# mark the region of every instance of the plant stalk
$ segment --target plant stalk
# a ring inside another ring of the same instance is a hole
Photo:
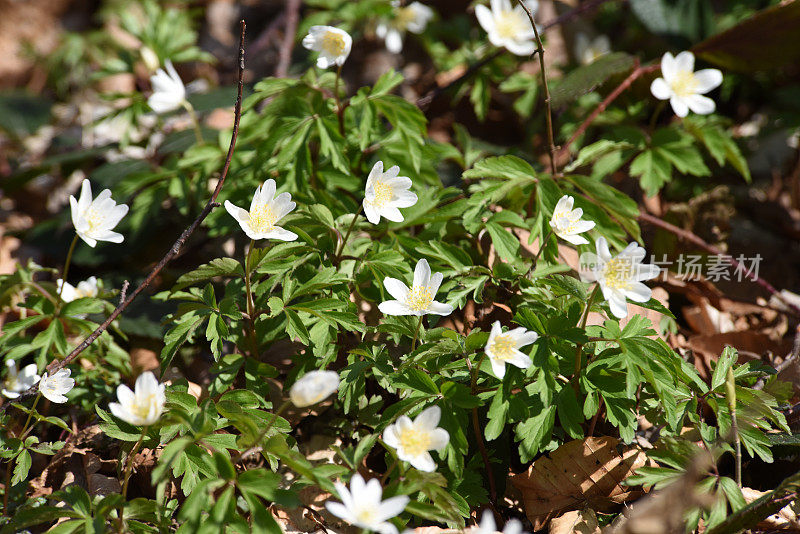
[[[557,148],[554,141],[553,125],[551,105],[551,100],[548,83],[544,58],[544,50],[538,29],[535,23],[533,14],[523,0],[517,0],[519,5],[523,8],[527,15],[533,28],[536,42],[542,79],[544,101],[546,109],[546,119],[548,146],[551,174],[554,176],[558,174],[556,155]]]

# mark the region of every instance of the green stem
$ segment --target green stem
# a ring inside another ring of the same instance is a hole
[[[76,233],[69,248],[64,268],[61,275],[62,283],[58,291],[55,314],[57,316],[61,308],[63,302],[61,297],[64,287],[67,282],[67,278],[74,250],[78,241],[79,237]]]
[[[148,426],[143,426],[141,435],[129,454],[127,460],[123,480],[122,492],[121,493],[123,500],[123,504],[118,509],[118,530],[119,534],[124,533],[124,524],[123,515],[124,503],[126,496],[132,469],[133,458],[134,458],[146,435]]]
[[[355,214],[335,255],[335,258],[337,262],[344,250],[345,245],[354,228],[354,227],[359,216],[363,210],[363,202]]]
[[[338,117],[339,129],[341,135],[344,136],[345,135],[344,128],[344,118],[343,114],[344,110],[341,104],[339,93],[339,88],[341,75],[342,65],[339,65],[337,69],[336,74],[334,90],[334,94],[336,105],[336,112]]]
[[[398,465],[398,461],[395,457],[393,462],[384,474],[381,479],[380,482],[382,486],[386,486],[385,485],[390,475]]]
[[[258,346],[255,328],[255,309],[252,291],[251,277],[252,261],[252,252],[255,246],[255,240],[251,239],[245,258],[245,270],[246,302],[248,318],[248,337],[250,338],[251,350],[251,357],[258,358]]]
[[[600,289],[599,283],[594,288],[587,301],[584,311],[580,320],[579,327],[581,330],[585,329],[586,324],[591,307]],[[581,369],[583,344],[578,344],[577,347],[575,359],[575,372],[574,376],[576,393],[579,393],[580,386],[579,384],[579,380]]]
[[[665,107],[667,101],[665,100],[659,102],[651,118],[648,131],[652,133],[655,129],[655,127],[658,118]]]
[[[3,515],[8,517],[8,501],[11,483],[10,485],[12,462],[9,458],[6,470],[5,484],[3,502]],[[19,439],[24,441],[27,434],[27,429],[32,417],[33,412],[41,396],[42,396],[40,391],[36,397],[28,414],[28,416],[19,434]]]
[[[183,101],[183,106],[189,114],[193,125],[193,128],[197,144],[203,144],[204,142],[199,120],[197,115],[192,105],[186,100]]]
[[[276,412],[274,412],[273,417],[267,425],[259,434],[251,446],[241,453],[232,458],[231,463],[234,465],[247,456],[256,449],[258,445],[272,427],[277,420],[280,414],[284,412],[292,403],[288,400],[282,404]]]
[[[412,340],[411,351],[413,352],[415,349],[417,340],[419,336],[419,332],[422,324],[423,318],[425,316],[419,316],[419,320],[416,327],[413,339]]]
[[[539,250],[537,252],[532,261],[532,264],[528,272],[528,275],[532,274],[536,267],[538,261],[546,245],[550,238],[553,234],[553,230],[551,226],[546,235],[540,242]]]

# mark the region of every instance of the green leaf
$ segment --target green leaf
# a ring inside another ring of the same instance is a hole
[[[502,259],[508,262],[516,262],[519,258],[519,251],[520,245],[519,241],[513,233],[508,232],[501,226],[493,221],[486,224],[486,229],[490,236],[498,254]]]
[[[582,410],[579,404],[573,388],[566,384],[561,390],[556,398],[557,411],[559,420],[563,429],[573,438],[577,439],[583,437],[583,430],[581,426],[584,420]]]
[[[210,280],[216,277],[244,277],[244,272],[242,266],[238,261],[232,258],[217,258],[206,264],[202,265],[196,269],[179,277],[172,289],[172,293],[191,285]]]
[[[663,153],[653,149],[649,149],[644,151],[631,162],[630,169],[630,175],[639,177],[641,186],[645,191],[648,196],[654,196],[661,188],[665,184],[671,180],[672,170],[672,166],[669,159],[666,158]]]
[[[625,52],[613,52],[602,56],[590,64],[582,66],[572,70],[554,86],[551,92],[551,102],[553,107],[561,107],[574,101],[579,97],[592,91],[615,75],[629,71],[634,66],[634,58]]]
[[[738,352],[732,346],[726,346],[717,362],[712,375],[711,385],[711,389],[715,390],[724,384],[726,380],[728,369],[730,369],[738,359]]]

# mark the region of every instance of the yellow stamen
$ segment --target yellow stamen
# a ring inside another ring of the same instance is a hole
[[[512,358],[514,354],[514,350],[516,347],[511,336],[506,334],[507,335],[499,335],[494,338],[491,348],[494,358],[502,361],[506,361]]]
[[[393,194],[393,188],[385,182],[381,181],[376,181],[373,185],[374,194],[375,194],[372,204],[378,207],[383,207],[387,202],[391,201]]]
[[[512,10],[510,11],[503,11],[495,15],[495,28],[497,33],[501,38],[508,39],[515,39],[526,31],[529,24],[528,20],[523,17],[518,11]]]
[[[400,432],[398,439],[401,447],[409,456],[418,456],[431,449],[431,437],[430,432],[417,430],[413,426]]]
[[[340,56],[344,51],[346,46],[344,38],[341,34],[328,30],[322,38],[321,49],[332,56]]]
[[[414,9],[410,7],[400,7],[396,12],[396,16],[393,22],[393,25],[400,30],[404,30],[408,27],[409,23],[413,22],[416,18],[416,14]]]
[[[272,209],[268,204],[263,204],[255,207],[249,214],[249,223],[252,229],[261,232],[266,232],[272,230],[278,218]]]
[[[138,396],[135,399],[132,407],[132,411],[135,415],[141,419],[146,419],[150,412],[150,408],[155,402],[155,394],[150,394],[142,398]]]
[[[699,84],[693,72],[683,70],[685,71],[679,71],[671,81],[670,85],[675,94],[680,97],[687,97],[696,94]]]
[[[631,285],[631,278],[633,275],[633,265],[631,261],[627,259],[615,258],[606,262],[603,272],[603,276],[606,286],[616,289],[628,289]]]
[[[434,295],[428,287],[420,287],[416,286],[411,288],[406,299],[406,303],[408,307],[415,311],[425,310],[429,308],[433,300]]]

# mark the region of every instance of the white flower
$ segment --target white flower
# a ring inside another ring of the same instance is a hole
[[[582,208],[573,209],[574,202],[574,198],[565,194],[558,202],[555,208],[549,224],[557,236],[574,245],[588,244],[590,242],[583,237],[578,235],[594,228],[596,222],[580,220],[583,214]]]
[[[653,264],[642,264],[646,253],[645,249],[632,242],[617,257],[612,257],[609,251],[608,244],[604,237],[600,237],[596,242],[596,254],[589,252],[582,254],[580,259],[582,280],[590,282],[597,282],[601,288],[604,298],[609,302],[612,313],[620,319],[627,316],[627,308],[626,297],[635,302],[647,302],[651,297],[651,289],[641,282],[657,277],[660,271],[659,267]]]
[[[405,219],[398,208],[405,208],[413,206],[418,200],[417,195],[409,190],[412,184],[411,178],[399,176],[399,167],[395,165],[384,172],[383,161],[377,161],[368,175],[363,204],[366,217],[373,224],[378,224],[381,216],[393,222],[401,222]]]
[[[415,1],[406,6],[402,6],[396,1],[391,3],[395,8],[394,17],[390,22],[379,24],[376,29],[377,36],[385,40],[386,46],[389,52],[397,54],[401,52],[403,47],[403,35],[406,30],[417,34],[422,33],[434,14],[431,8],[419,2]]]
[[[668,52],[663,55],[661,63],[662,78],[655,79],[651,85],[651,93],[660,100],[669,100],[673,111],[680,117],[685,117],[690,110],[698,114],[711,114],[715,109],[715,104],[713,100],[702,95],[718,87],[722,82],[723,77],[721,71],[717,69],[705,69],[694,72],[695,57],[691,52],[685,51],[674,57]]]
[[[166,71],[160,68],[150,79],[153,90],[153,94],[148,99],[148,105],[157,113],[165,113],[177,109],[186,103],[186,89],[182,81],[173,66],[170,60],[165,61]]]
[[[611,51],[610,40],[607,35],[599,35],[591,40],[586,33],[580,33],[576,36],[575,45],[575,56],[582,65],[587,65],[592,63],[600,57],[607,54]]]
[[[286,241],[293,241],[297,239],[297,234],[277,226],[276,223],[295,208],[296,203],[291,201],[291,196],[287,191],[275,197],[276,187],[275,179],[267,179],[262,186],[258,186],[254,194],[249,211],[243,209],[226,200],[225,205],[226,210],[236,219],[247,236],[254,240],[267,239],[276,239]]]
[[[75,386],[75,380],[70,377],[71,371],[68,369],[60,369],[50,377],[46,371],[39,382],[39,391],[43,396],[52,402],[57,403],[64,403],[68,400],[65,395]]]
[[[96,297],[98,294],[98,280],[93,276],[86,280],[78,283],[77,287],[73,286],[67,282],[64,282],[61,278],[56,281],[57,289],[60,293],[61,297],[64,302],[71,302],[77,299],[91,297]]]
[[[307,49],[319,52],[317,60],[317,66],[324,69],[334,65],[342,66],[350,53],[352,45],[352,37],[345,31],[335,27],[315,25],[310,27],[309,32],[304,38],[302,42],[303,46]]]
[[[480,524],[478,527],[471,530],[471,534],[494,534],[497,532],[496,523],[492,511],[487,509],[483,512]],[[507,521],[502,532],[504,534],[523,534],[522,523],[517,519],[512,519]]]
[[[70,195],[70,200],[72,221],[78,236],[82,239],[91,247],[95,247],[98,241],[107,241],[120,244],[125,239],[122,235],[112,230],[127,213],[129,208],[124,204],[117,204],[111,197],[111,192],[107,189],[103,190],[96,198],[92,199],[92,192],[90,183],[88,179],[83,179],[80,197],[77,201],[74,196]]]
[[[409,315],[422,316],[426,314],[449,315],[454,310],[451,305],[438,302],[433,300],[444,276],[440,273],[431,274],[431,270],[426,259],[420,259],[415,267],[413,284],[410,290],[402,281],[389,277],[384,278],[384,286],[391,296],[397,299],[380,303],[379,308],[382,313],[389,315]]]
[[[113,415],[135,426],[148,426],[158,421],[163,411],[166,400],[165,393],[165,385],[159,383],[151,371],[140,374],[135,383],[135,392],[125,385],[118,385],[117,392],[118,403],[109,403],[109,408]]]
[[[307,373],[301,378],[291,387],[289,395],[292,402],[296,407],[303,408],[320,402],[328,397],[338,389],[340,380],[338,375],[335,371],[315,370]]]
[[[22,392],[27,390],[38,382],[40,378],[37,372],[37,368],[36,364],[30,364],[24,367],[18,372],[15,361],[10,359],[5,361],[8,368],[8,373],[1,393],[8,398],[18,398]]]
[[[398,418],[396,422],[386,428],[383,434],[383,439],[386,444],[396,449],[399,459],[408,462],[414,467],[422,471],[431,472],[436,469],[436,464],[428,451],[443,449],[449,441],[449,435],[447,431],[438,427],[442,412],[438,406],[431,406],[419,414],[413,422],[409,417],[404,415]]]
[[[524,56],[531,55],[536,49],[535,34],[525,10],[515,2],[513,8],[510,0],[491,0],[491,10],[483,5],[476,5],[475,12],[480,24],[487,33],[490,41],[494,46],[506,48],[515,55]],[[538,0],[527,0],[526,4],[534,15],[538,7]]]
[[[382,501],[382,488],[380,482],[375,478],[366,483],[362,476],[357,473],[350,480],[350,489],[340,482],[336,482],[334,485],[342,502],[326,502],[326,507],[329,512],[355,526],[364,529],[376,531],[382,534],[398,534],[398,529],[387,521],[403,512],[410,499],[404,495],[396,496]]]
[[[533,363],[526,354],[522,353],[519,349],[535,342],[538,338],[538,333],[529,331],[522,327],[503,333],[500,321],[494,321],[485,349],[486,354],[489,358],[494,374],[501,380],[505,375],[505,364],[508,363],[522,369],[527,368]]]

